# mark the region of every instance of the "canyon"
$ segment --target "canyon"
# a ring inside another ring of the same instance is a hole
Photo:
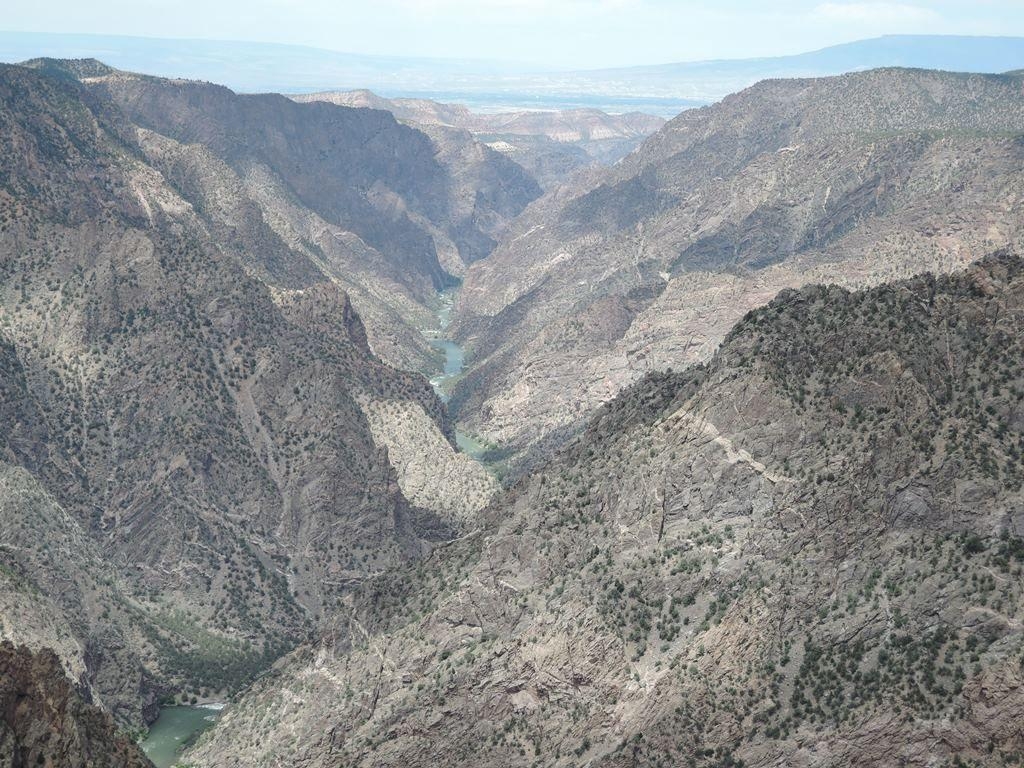
[[[3,668],[0,765],[148,766],[136,742],[162,711],[182,717],[146,745],[161,766],[650,766],[1015,765],[1024,752],[1024,229],[1024,77],[887,68],[820,78],[768,80],[672,120],[586,111],[492,115],[430,100],[383,99],[368,91],[246,95],[210,83],[130,73],[91,59],[40,59],[0,67],[0,662]],[[210,724],[195,706],[224,705],[216,724],[180,745],[177,736]]]
[[[584,169],[613,164],[635,150],[646,138],[660,129],[666,121],[662,118],[642,113],[609,114],[597,109],[579,108],[555,111],[475,112],[461,105],[441,103],[427,99],[405,98],[387,99],[365,90],[316,93],[292,97],[303,103],[321,101],[345,106],[385,110],[404,122],[419,126],[434,126],[433,132],[467,132],[528,170],[545,191],[557,186]]]

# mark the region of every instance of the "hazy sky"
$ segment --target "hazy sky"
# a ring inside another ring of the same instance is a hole
[[[412,0],[90,0],[49,0],[45,2],[12,1],[0,16],[0,26],[6,30],[97,33],[248,40],[305,44],[351,52],[465,58],[497,58],[567,68],[610,66],[795,53],[847,41],[889,33],[932,33],[1024,35],[1024,0]]]

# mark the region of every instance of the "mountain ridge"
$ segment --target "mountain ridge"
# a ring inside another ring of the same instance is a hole
[[[319,218],[286,194],[271,172],[256,175],[266,197],[258,199],[239,172],[252,146],[220,159],[212,147],[183,143],[131,121],[106,89],[112,76],[139,100],[130,104],[143,115],[151,83],[108,72],[98,86],[57,67],[0,67],[0,350],[4,420],[0,427],[0,528],[0,604],[13,607],[0,626],[3,637],[36,648],[52,644],[73,679],[124,726],[149,722],[162,699],[236,691],[325,620],[352,587],[393,559],[418,558],[452,536],[493,490],[481,468],[456,453],[454,428],[423,375],[387,365],[370,349],[373,338],[327,263],[331,255],[280,235]],[[410,502],[408,473],[391,448],[410,441],[408,413],[415,414],[416,438],[428,442],[464,499],[439,488]],[[436,163],[429,138],[375,112],[369,123],[411,139],[402,151],[424,151]],[[367,116],[323,104],[313,111],[359,122]],[[450,191],[444,172],[426,177],[439,194]],[[231,108],[231,93],[217,90],[212,97]],[[343,147],[338,133],[338,152],[371,152],[375,148]],[[282,97],[258,103],[302,108]],[[156,97],[180,86],[157,81]],[[347,259],[373,254],[365,246]]]
[[[459,419],[490,442],[506,446],[515,462],[545,430],[555,437],[649,368],[677,366],[707,358],[742,312],[766,301],[783,288],[826,279],[857,287],[931,269],[952,270],[983,248],[1020,245],[1021,233],[1011,210],[1020,193],[1018,175],[1024,118],[1020,80],[1002,75],[966,75],[890,68],[821,79],[765,81],[712,106],[682,113],[616,166],[554,191],[530,205],[490,258],[469,270],[461,293],[454,333],[469,352],[470,370],[454,389],[452,407]]]
[[[0,60],[15,62],[39,56],[42,50],[54,58],[105,58],[120,69],[219,82],[240,90],[292,92],[368,88],[394,96],[426,96],[494,109],[503,106],[538,106],[558,108],[569,104],[595,106],[611,111],[638,109],[669,118],[685,108],[707,104],[770,76],[827,76],[850,70],[904,64],[936,69],[962,69],[972,71],[1006,71],[1024,66],[1024,39],[936,35],[873,38],[785,56],[666,64],[639,68],[553,73],[550,68],[496,63],[403,59],[399,57],[370,57],[292,46],[277,46],[254,43],[18,33],[0,33]],[[560,86],[553,90],[549,78],[557,73]]]
[[[1024,639],[1018,618],[1024,605],[1018,577],[1024,564],[1021,307],[1024,270],[1019,256],[1002,252],[947,278],[927,275],[854,293],[829,285],[787,291],[739,321],[711,362],[677,373],[653,372],[607,404],[551,464],[521,481],[489,510],[484,530],[436,552],[429,564],[366,585],[367,590],[333,633],[288,657],[269,680],[251,690],[187,756],[202,766],[298,764],[491,766],[848,765],[1012,764],[1024,747],[1019,727]]]

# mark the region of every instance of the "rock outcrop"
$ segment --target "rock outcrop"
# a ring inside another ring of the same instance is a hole
[[[388,447],[390,463],[395,467],[399,485],[405,497],[418,506],[432,510],[457,528],[472,528],[480,513],[498,491],[498,482],[482,465],[463,453],[459,453],[420,406],[406,401],[374,401],[363,404],[376,443]]]
[[[56,655],[51,651],[34,653],[4,641],[0,646],[0,765],[4,768],[25,768],[37,766],[48,768],[151,768],[152,764],[133,741],[118,733],[110,715],[82,700],[65,677]]]

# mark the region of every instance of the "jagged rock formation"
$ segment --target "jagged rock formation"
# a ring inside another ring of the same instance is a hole
[[[69,683],[55,654],[51,650],[34,654],[4,641],[0,646],[0,765],[4,768],[26,768],[31,765],[57,768],[145,768],[152,765],[131,740],[117,733],[110,715],[82,700]]]
[[[647,372],[707,359],[735,320],[782,289],[822,280],[856,288],[928,270],[948,272],[988,249],[1022,243],[1021,217],[1024,111],[1021,77],[968,75],[912,70],[881,70],[816,80],[766,81],[713,106],[683,113],[616,167],[555,191],[530,206],[491,256],[468,271],[453,328],[472,368],[454,389],[451,406],[467,429],[511,450],[514,458],[559,441],[579,426],[594,409]]]
[[[450,521],[404,497],[385,445],[376,441],[360,402],[388,401],[413,408],[454,446],[454,431],[424,377],[390,368],[370,352],[368,332],[333,272],[346,262],[308,244],[293,248],[301,222],[342,221],[352,228],[347,259],[365,269],[407,274],[405,302],[446,280],[426,225],[428,213],[447,211],[451,181],[427,137],[383,115],[270,97],[243,98],[213,86],[163,81],[112,72],[96,63],[38,62],[36,68],[0,66],[0,490],[0,604],[20,607],[4,616],[4,635],[32,645],[57,647],[68,672],[123,722],[139,722],[145,709],[166,692],[235,689],[310,632],[358,582],[456,535]],[[348,180],[327,176],[345,167]]]
[[[428,562],[374,581],[355,597],[352,610],[322,642],[292,655],[238,703],[188,756],[201,766],[659,766],[858,766],[1013,765],[1024,753],[1024,263],[1004,253],[952,277],[923,277],[854,294],[834,286],[787,292],[740,321],[711,362],[682,373],[651,373],[600,410],[587,429],[551,466],[523,481],[489,511],[486,529],[434,552]]]
[[[527,169],[545,189],[553,188],[577,171],[597,163],[611,165],[637,148],[643,140],[661,128],[665,122],[662,118],[641,113],[613,115],[594,109],[570,109],[555,111],[521,111],[498,113],[475,113],[465,106],[414,98],[385,98],[366,90],[315,93],[291,97],[305,103],[319,101],[348,106],[387,110],[400,120],[421,126],[441,126],[467,131]]]

